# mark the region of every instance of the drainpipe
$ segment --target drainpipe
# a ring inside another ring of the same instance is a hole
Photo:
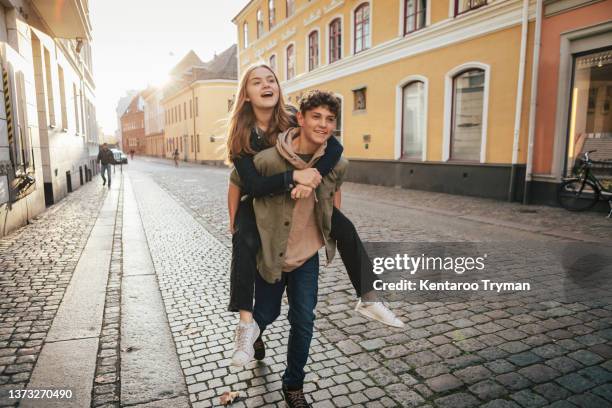
[[[195,89],[193,84],[190,86],[192,91],[191,110],[193,121],[194,153],[194,162],[197,163],[197,153],[198,141],[196,133],[196,125],[195,104]]]
[[[533,149],[535,134],[536,113],[537,101],[539,64],[541,41],[541,32],[543,8],[542,4],[543,0],[537,0],[536,7],[536,17],[534,43],[531,88],[530,107],[527,160],[523,200],[523,204],[529,204],[531,200],[531,188],[533,168]]]
[[[520,145],[520,134],[522,110],[522,103],[524,83],[525,73],[528,26],[529,6],[529,0],[523,0],[522,19],[521,42],[519,68],[519,74],[517,86],[517,91],[515,113],[514,135],[512,161],[510,178],[507,201],[513,201],[515,193],[515,182],[518,165],[518,160]]]

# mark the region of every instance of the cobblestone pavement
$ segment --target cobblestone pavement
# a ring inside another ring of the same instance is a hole
[[[567,214],[547,207],[525,221],[515,205],[450,196],[430,200],[428,210],[414,208],[410,197],[421,193],[348,183],[344,188],[343,208],[365,240],[411,242],[501,241],[523,243],[511,248],[513,258],[530,258],[530,263],[518,266],[508,263],[502,274],[517,278],[531,276],[536,291],[465,299],[439,298],[434,300],[408,299],[391,305],[409,327],[404,330],[392,329],[360,317],[351,310],[355,301],[353,291],[338,259],[321,273],[315,340],[311,352],[307,390],[315,406],[390,406],[454,408],[475,406],[498,407],[608,407],[612,402],[612,307],[610,287],[586,285],[568,279],[555,254],[539,254],[536,243],[564,242],[559,233],[552,235],[534,231],[560,226],[555,217],[567,224]],[[130,171],[168,315],[194,407],[215,405],[217,397],[226,389],[244,390],[248,398],[235,406],[282,406],[279,379],[285,361],[287,321],[282,318],[272,327],[266,338],[270,352],[263,363],[253,363],[243,371],[228,367],[235,316],[225,311],[228,290],[229,238],[227,231],[226,199],[227,169],[189,165],[174,169],[169,162],[142,159],[131,162]],[[574,232],[607,238],[605,229],[584,229],[607,221],[599,214],[578,214],[566,233]],[[523,222],[522,229],[489,223],[490,217],[504,212],[508,223]],[[452,216],[450,210],[488,219],[484,220]],[[539,223],[539,228],[524,228]],[[448,208],[447,199],[455,199]]]
[[[7,391],[25,388],[51,325],[101,206],[106,192],[97,180],[93,183],[87,184],[33,220],[31,224],[21,228],[0,240],[0,406],[14,406],[18,403],[4,398]]]

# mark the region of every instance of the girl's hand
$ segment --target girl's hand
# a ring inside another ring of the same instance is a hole
[[[313,191],[313,188],[300,184],[294,188],[292,189],[291,194],[292,199],[296,200],[302,198],[308,198]]]
[[[230,222],[228,225],[229,232],[233,235],[235,232],[235,230],[233,222]]]
[[[307,186],[313,189],[317,187],[320,183],[322,179],[321,175],[316,168],[307,168],[309,169],[297,170],[293,171],[293,178],[295,182],[302,185]]]

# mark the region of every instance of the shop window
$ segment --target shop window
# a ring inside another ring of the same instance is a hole
[[[58,78],[59,82],[60,100],[61,112],[62,128],[67,130],[68,127],[67,110],[66,92],[64,76],[64,72],[62,67],[58,65]]]
[[[570,115],[567,144],[566,165],[566,175],[571,174],[573,168],[585,152],[596,150],[589,157],[598,162],[609,161],[609,163],[594,163],[593,171],[602,179],[606,185],[612,187],[612,115],[611,111],[612,99],[612,48],[605,50],[579,55],[574,57],[573,77],[570,107]]]
[[[422,158],[423,144],[425,137],[425,123],[426,119],[425,114],[426,109],[425,102],[425,84],[421,81],[415,81],[409,83],[403,87],[402,92],[402,158]]]
[[[458,74],[453,79],[453,87],[451,137],[451,149],[450,158],[455,160],[470,161],[479,161],[481,150],[484,98],[484,93],[485,71],[481,69],[471,69]]]
[[[249,46],[248,31],[248,23],[244,22],[246,23],[243,23],[243,45],[245,49]]]

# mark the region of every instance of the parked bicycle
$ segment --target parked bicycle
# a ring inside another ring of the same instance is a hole
[[[588,156],[597,150],[591,150],[583,154],[574,167],[574,176],[569,178],[565,178],[559,187],[557,197],[559,204],[564,208],[570,211],[584,211],[592,208],[601,200],[607,200],[611,208],[608,218],[612,218],[612,190],[606,187],[598,177],[594,174],[592,169],[594,164],[597,165],[612,166],[612,161],[594,161]]]

